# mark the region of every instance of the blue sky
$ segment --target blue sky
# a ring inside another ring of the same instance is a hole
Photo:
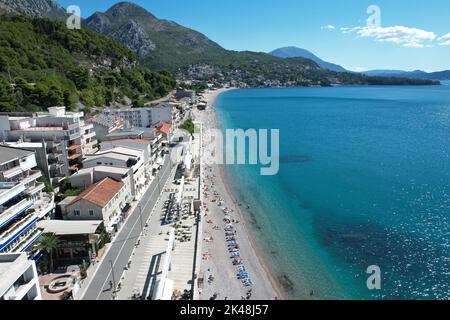
[[[391,69],[436,71],[450,68],[450,25],[449,20],[450,0],[435,0],[431,1],[419,0],[410,1],[404,0],[284,0],[230,0],[218,2],[210,0],[134,0],[159,18],[168,19],[203,33],[227,49],[260,51],[267,52],[282,46],[296,46],[310,50],[323,59],[340,64],[352,70]],[[86,17],[97,11],[103,12],[119,1],[109,0],[58,0],[65,7],[74,4],[80,6],[82,16]],[[381,25],[370,29],[366,27],[367,9],[369,5],[377,5],[381,11]]]

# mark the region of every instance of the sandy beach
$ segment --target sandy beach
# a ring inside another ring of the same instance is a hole
[[[202,244],[200,276],[204,278],[204,282],[200,289],[199,299],[204,300],[214,299],[223,300],[239,300],[243,299],[256,300],[265,300],[282,299],[281,291],[257,250],[257,246],[248,231],[244,217],[246,208],[244,204],[238,204],[227,182],[223,166],[204,164],[202,177],[203,199],[204,210]],[[195,120],[203,124],[203,132],[208,128],[218,128],[216,111],[214,107],[214,103],[220,94],[231,89],[222,89],[205,92],[204,99],[209,103],[206,111],[194,111]],[[203,136],[203,144],[214,143],[210,137]],[[250,283],[243,283],[246,277],[251,279]],[[241,271],[243,278],[237,279]],[[233,252],[236,257],[232,257]]]

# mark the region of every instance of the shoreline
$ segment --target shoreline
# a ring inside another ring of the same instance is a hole
[[[214,165],[205,167],[205,172],[209,173],[205,187],[209,187],[223,199],[227,208],[231,210],[234,219],[240,222],[235,226],[240,247],[246,266],[248,267],[251,278],[255,281],[255,285],[244,289],[241,293],[252,288],[253,294],[258,300],[281,299],[286,299],[285,295],[281,285],[276,279],[270,269],[269,263],[263,260],[262,249],[254,237],[246,219],[245,210],[241,207],[230,183],[224,168],[222,165]],[[239,280],[233,278],[233,272],[236,276],[236,266],[225,262],[224,257],[228,255],[226,251],[226,247],[222,246],[220,242],[227,243],[223,240],[223,230],[214,233],[221,236],[214,237],[214,242],[203,244],[202,255],[209,254],[213,252],[211,260],[202,261],[201,269],[203,273],[219,273],[228,275],[228,279],[222,279],[226,282],[239,284]],[[208,102],[208,110],[202,114],[197,113],[196,118],[200,119],[205,127],[218,128],[219,121],[217,111],[214,106],[220,94],[229,91],[237,89],[235,88],[226,88],[213,91],[209,91],[204,94],[204,100]],[[219,293],[218,299],[228,298],[233,296],[239,288],[228,285],[221,284],[215,280],[207,285],[208,287],[205,293]],[[224,225],[221,221],[223,214],[218,206],[206,196],[205,204],[208,212],[205,220],[211,221],[215,225]],[[208,224],[204,223],[203,233],[205,237],[214,231],[208,229]],[[207,296],[201,294],[201,299],[207,299]],[[228,270],[218,270],[227,268]],[[246,295],[242,293],[241,297]]]

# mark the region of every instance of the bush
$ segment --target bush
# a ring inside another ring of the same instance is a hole
[[[183,124],[178,127],[187,131],[188,131],[192,136],[195,131],[195,126],[192,120],[192,119],[188,118]]]

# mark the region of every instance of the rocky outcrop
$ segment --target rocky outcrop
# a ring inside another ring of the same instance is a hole
[[[149,36],[141,26],[133,20],[130,20],[128,24],[122,26],[118,29],[116,31],[112,32],[110,36],[117,41],[122,43],[137,53],[138,57],[144,57],[150,54],[156,47],[155,43],[151,40]]]
[[[0,11],[15,14],[21,14],[32,17],[47,17],[57,19],[63,19],[67,17],[66,10],[55,1],[53,0],[0,0]]]

